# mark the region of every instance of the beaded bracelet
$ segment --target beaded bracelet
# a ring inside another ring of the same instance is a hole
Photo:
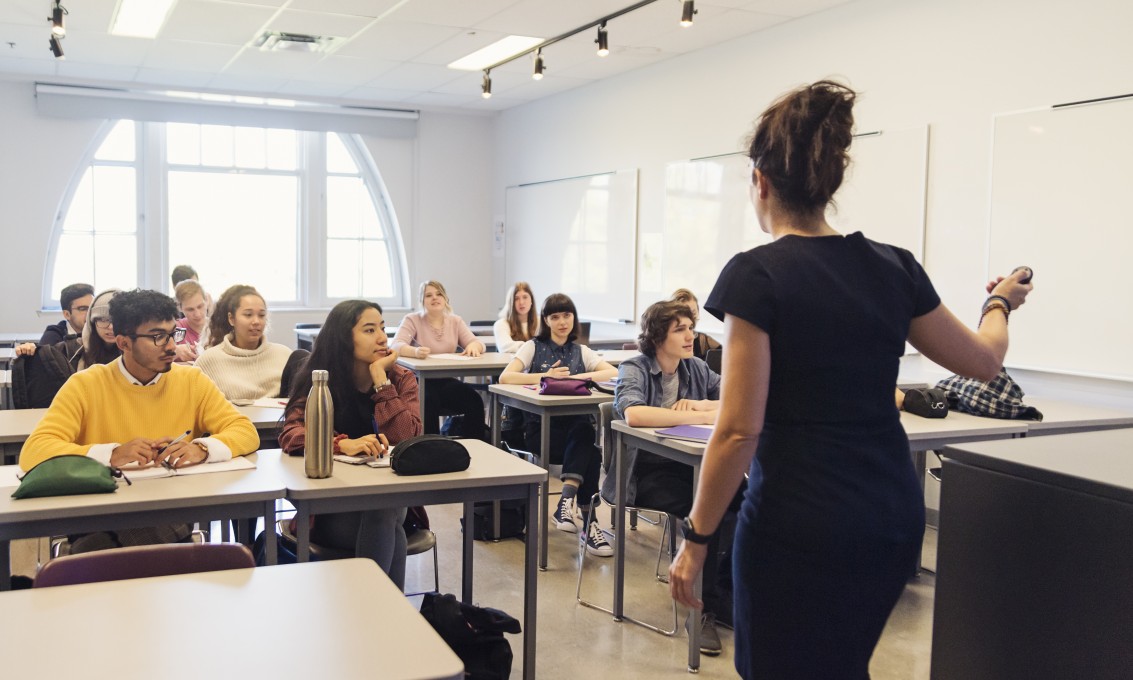
[[[985,301],[984,306],[993,301],[998,300],[1002,302],[1008,312],[1013,311],[1012,307],[1008,299],[1003,296],[999,295],[990,295]]]
[[[989,312],[995,309],[1003,309],[1005,324],[1009,323],[1010,310],[1006,305],[999,300],[991,300],[990,302],[986,303],[982,311],[977,328],[981,326],[984,319]]]
[[[333,454],[341,454],[340,442],[344,439],[349,438],[347,434],[337,434],[333,439]]]

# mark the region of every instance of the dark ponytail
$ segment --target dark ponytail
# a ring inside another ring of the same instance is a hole
[[[842,182],[849,160],[848,149],[852,141],[853,119],[852,109],[857,93],[837,82],[823,80],[787,93],[761,114],[749,148],[749,156],[755,168],[759,169],[770,182],[779,200],[789,213],[808,214],[825,209]]]

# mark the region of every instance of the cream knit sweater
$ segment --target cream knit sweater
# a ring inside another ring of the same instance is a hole
[[[259,347],[248,351],[232,344],[233,335],[229,333],[219,344],[208,349],[197,359],[196,366],[216,384],[228,400],[240,400],[279,396],[282,372],[293,350],[283,345],[262,340]]]

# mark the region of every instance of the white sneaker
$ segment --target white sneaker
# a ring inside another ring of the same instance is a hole
[[[613,555],[614,551],[612,547],[606,539],[604,534],[597,521],[591,521],[585,535],[586,550],[593,555],[601,557],[608,557]]]
[[[565,498],[561,498],[555,511],[552,517],[552,521],[557,529],[566,532],[577,532],[577,527],[574,521],[576,509],[575,497]]]

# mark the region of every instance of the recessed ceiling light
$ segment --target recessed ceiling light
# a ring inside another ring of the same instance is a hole
[[[455,61],[448,64],[448,68],[460,70],[477,71],[525,51],[543,42],[542,38],[519,36],[512,35],[504,38]]]
[[[115,14],[112,20],[110,33],[114,35],[147,38],[155,38],[160,31],[170,11],[176,0],[120,0]]]

